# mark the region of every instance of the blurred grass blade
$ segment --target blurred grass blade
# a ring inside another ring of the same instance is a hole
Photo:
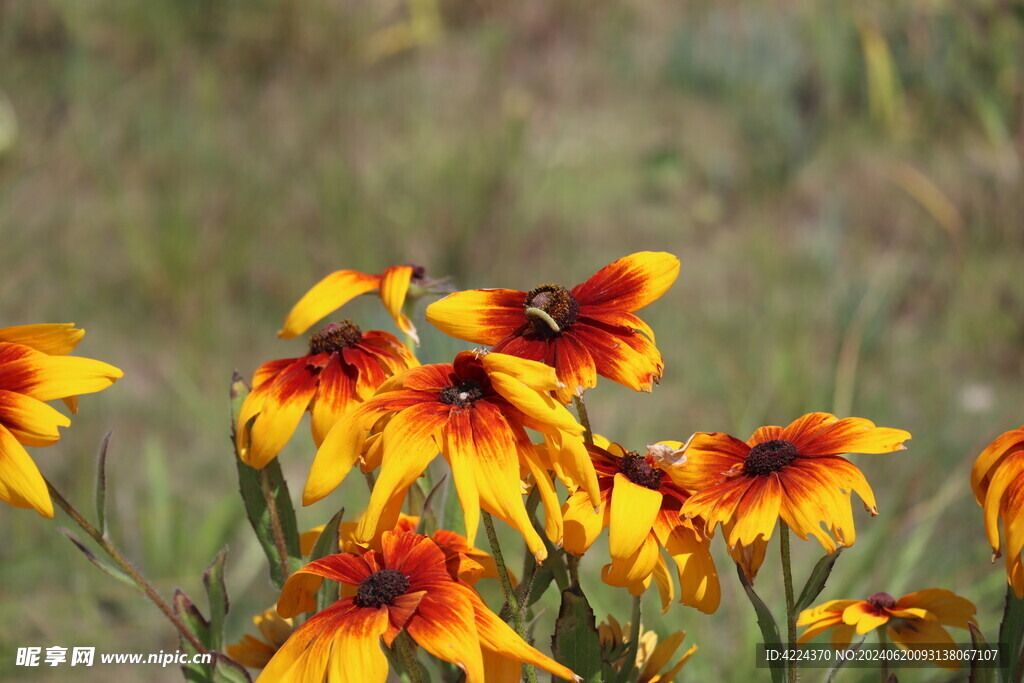
[[[755,610],[759,627],[766,647],[782,649],[782,643],[778,627],[769,609],[757,594],[747,579],[740,564],[736,564],[737,573],[741,584]],[[783,683],[785,672],[785,665],[773,666],[769,664],[773,683]]]
[[[1000,661],[1003,681],[1011,681],[1016,670],[1021,653],[1022,645],[1024,638],[1024,599],[1018,599],[1013,590],[1012,586],[1007,586],[1005,606],[999,633]]]
[[[95,491],[95,505],[97,516],[97,528],[101,535],[106,535],[106,475],[105,471],[108,448],[112,433],[108,431],[101,441],[99,448],[97,460],[97,467]]]
[[[971,668],[968,683],[995,683],[995,668],[990,666],[986,667],[979,658],[971,661]],[[979,628],[974,624],[969,624],[969,628],[973,646],[977,649],[988,649],[988,644]]]
[[[60,530],[85,556],[91,563],[109,576],[135,588],[141,590],[137,584],[125,573],[101,560],[69,531],[65,529]]]
[[[792,616],[797,618],[801,612],[811,606],[814,601],[822,592],[831,573],[834,565],[843,549],[839,547],[834,553],[824,555],[814,567],[798,598],[794,604]]]
[[[310,562],[327,556],[341,552],[339,532],[340,525],[346,509],[342,508],[329,521],[315,543],[310,556]],[[317,610],[319,611],[329,606],[339,599],[339,594],[340,587],[338,583],[332,580],[324,580],[317,594]]]
[[[555,624],[555,632],[552,638],[552,651],[556,660],[571,669],[585,681],[598,683],[602,680],[601,669],[602,662],[598,632],[594,613],[584,594],[578,585],[574,585],[562,592],[562,599],[558,617]]]
[[[434,506],[438,504],[442,498],[441,494],[448,479],[448,476],[446,472],[433,487],[427,496],[423,504],[423,509],[419,523],[416,532],[425,535],[430,535],[440,527],[437,515],[434,510]]]
[[[213,676],[213,683],[252,683],[251,677],[244,666],[226,656],[219,652],[212,653],[214,657]]]
[[[227,557],[227,548],[225,547],[217,555],[205,571],[202,580],[208,599],[210,611],[210,627],[211,637],[210,648],[216,650],[221,650],[223,645],[224,625],[225,618],[230,608],[230,603],[224,579],[225,568]]]

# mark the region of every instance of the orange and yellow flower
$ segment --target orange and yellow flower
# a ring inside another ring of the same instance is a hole
[[[512,683],[521,677],[521,662],[536,666],[566,680],[577,679],[572,671],[528,645],[507,625],[488,609],[473,589],[448,573],[444,552],[430,539],[411,532],[386,532],[382,538],[382,550],[355,554],[338,554],[314,561],[288,578],[278,602],[278,612],[283,618],[316,609],[315,594],[325,577],[355,589],[354,595],[342,598],[306,621],[273,657],[260,676],[260,681],[291,681],[295,683],[319,683],[326,679],[339,683],[384,683],[388,674],[388,662],[379,644],[381,638],[389,648],[403,629],[427,653],[463,668],[468,683]]]
[[[285,619],[279,616],[276,607],[272,607],[253,617],[253,621],[262,637],[255,637],[246,633],[239,642],[227,646],[227,653],[230,658],[247,667],[260,669],[266,666],[295,630],[292,619]]]
[[[543,362],[555,368],[565,386],[555,393],[563,404],[596,384],[598,374],[638,391],[650,391],[662,376],[663,362],[650,326],[632,313],[660,298],[677,279],[680,264],[676,255],[660,252],[640,252],[617,260],[570,290],[555,284],[541,285],[528,292],[506,289],[485,289],[457,292],[431,304],[426,311],[427,320],[449,335],[475,343],[492,345],[494,351]]]
[[[566,551],[581,556],[593,543],[604,528],[609,527],[609,546],[612,562],[604,567],[601,578],[608,584],[627,588],[632,595],[642,595],[653,578],[661,596],[663,611],[667,611],[674,597],[673,583],[660,549],[665,549],[676,565],[680,586],[680,602],[697,608],[704,613],[712,613],[717,609],[720,598],[720,584],[707,539],[703,534],[701,520],[680,519],[680,509],[690,495],[666,476],[682,446],[677,442],[664,442],[650,447],[644,456],[597,437],[598,441],[607,444],[605,448],[595,445],[587,446],[597,474],[600,493],[599,515],[595,513],[584,491],[572,493],[562,508],[564,529],[563,546]]]
[[[408,489],[440,451],[449,462],[465,516],[467,539],[475,541],[481,507],[518,530],[537,559],[547,557],[544,543],[531,524],[523,499],[523,472],[532,476],[546,510],[546,532],[555,542],[561,535],[561,516],[548,468],[530,442],[526,427],[543,433],[552,454],[550,466],[570,485],[582,487],[598,500],[597,478],[581,438],[583,427],[548,393],[560,386],[553,369],[540,363],[498,353],[461,352],[451,364],[426,365],[403,372],[384,383],[374,397],[341,418],[318,450],[302,497],[306,506],[333,492],[359,458],[369,431],[378,424],[380,469],[366,510],[354,535],[360,544],[367,544],[379,530],[393,528]]]
[[[311,288],[295,305],[289,313],[282,328],[278,333],[279,337],[289,339],[300,335],[318,321],[359,295],[379,289],[384,306],[400,330],[419,343],[415,327],[402,310],[411,283],[422,283],[424,279],[424,270],[421,266],[401,265],[388,267],[381,275],[373,275],[351,270],[339,270],[328,275]]]
[[[673,666],[666,671],[661,671],[673,657],[686,636],[686,631],[677,631],[659,643],[656,631],[646,631],[641,633],[634,666],[640,671],[635,683],[672,683],[686,663],[698,649],[697,645],[692,645]],[[602,660],[610,666],[613,671],[622,671],[629,646],[630,621],[622,625],[610,614],[605,621],[598,625],[598,631]]]
[[[801,612],[796,625],[808,627],[797,640],[801,645],[828,629],[834,629],[830,638],[834,647],[849,647],[854,634],[864,635],[884,625],[889,639],[903,649],[918,649],[922,646],[943,646],[954,647],[954,641],[945,627],[950,626],[966,629],[975,622],[976,607],[973,603],[945,589],[925,589],[896,599],[884,592],[876,593],[863,600],[833,600]],[[937,660],[936,664],[951,669],[960,668],[955,660]]]
[[[751,553],[743,567],[752,579],[763,558],[763,549],[779,518],[803,540],[813,535],[830,554],[839,546],[851,546],[856,538],[850,496],[856,492],[872,515],[878,514],[874,494],[860,470],[839,454],[854,453],[885,453],[904,449],[903,442],[912,437],[904,430],[878,427],[864,418],[839,419],[828,413],[808,413],[785,427],[770,426],[758,428],[746,443],[723,433],[699,433],[690,438],[686,451],[687,463],[672,475],[677,484],[696,492],[683,504],[683,515],[704,518],[708,536],[721,523],[735,560],[738,554]],[[836,538],[822,528],[823,522]]]
[[[112,385],[123,373],[118,369],[101,361],[64,355],[72,350],[85,332],[71,325],[55,324],[51,325],[34,325],[0,329],[0,386],[0,500],[17,507],[31,509],[48,518],[53,518],[53,508],[45,480],[23,446],[41,447],[51,445],[60,439],[58,428],[70,426],[70,419],[50,406],[46,402],[100,391]]]
[[[971,485],[977,502],[983,506],[986,532],[995,558],[1003,552],[998,520],[1002,520],[1006,544],[1005,559],[1008,583],[1012,586],[1017,597],[1024,598],[1024,564],[1020,555],[1024,547],[1024,426],[1001,435],[979,455],[972,470]]]
[[[307,356],[265,362],[255,373],[252,391],[247,395],[239,412],[236,440],[239,455],[243,462],[258,469],[265,467],[280,451],[291,437],[305,412],[310,410],[312,434],[317,445],[321,444],[330,429],[345,412],[370,397],[387,378],[398,372],[417,365],[416,359],[402,343],[389,333],[375,330],[364,333],[350,320],[330,324],[311,337]]]

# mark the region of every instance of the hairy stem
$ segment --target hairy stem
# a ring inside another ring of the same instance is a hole
[[[409,677],[411,683],[423,683],[421,673],[414,654],[413,645],[407,632],[403,631],[394,639],[393,648],[398,655]]]
[[[172,609],[160,596],[155,589],[134,567],[110,541],[70,504],[50,482],[45,480],[51,496],[72,521],[96,541],[112,560],[120,567],[167,618],[190,644],[201,654],[209,654],[209,650],[205,647],[177,616]]]
[[[519,604],[511,584],[511,580],[500,547],[494,527],[491,515],[486,510],[481,510],[481,515],[492,553],[498,572],[501,586],[506,605],[502,611],[508,610],[512,615],[514,628],[520,636],[524,636],[524,620],[520,617]]]
[[[635,665],[639,646],[639,642],[641,627],[641,596],[633,596],[630,630],[630,636],[628,649],[624,659],[623,672],[631,672]],[[625,677],[619,680],[630,680],[628,673]]]
[[[573,395],[572,399],[580,420],[581,425],[585,428],[584,437],[585,443],[593,444],[593,433],[584,400],[581,396]]]
[[[260,476],[261,489],[269,512],[272,531],[279,556],[282,581],[286,580],[290,575],[291,569],[288,548],[280,518],[279,513],[266,469],[260,469]]]
[[[785,591],[786,603],[787,641],[789,649],[796,648],[796,617],[793,613],[795,601],[791,566],[789,528],[785,523],[780,521],[780,541],[781,559]],[[798,679],[798,669],[795,662],[790,662],[788,669],[788,678],[790,683],[795,683]]]

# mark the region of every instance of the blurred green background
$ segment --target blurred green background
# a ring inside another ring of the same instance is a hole
[[[31,451],[40,468],[81,508],[89,511],[96,445],[112,429],[109,465],[112,536],[167,596],[179,586],[201,602],[200,573],[219,548],[229,544],[230,633],[251,631],[249,616],[274,601],[260,552],[243,517],[228,438],[228,384],[233,368],[248,376],[264,360],[299,355],[305,344],[273,336],[291,305],[320,277],[342,267],[377,273],[389,264],[415,262],[462,288],[576,284],[615,258],[642,249],[672,251],[684,262],[676,287],[643,314],[657,333],[667,372],[653,395],[635,394],[604,379],[587,397],[597,432],[634,447],[701,431],[727,431],[745,439],[760,424],[783,424],[811,409],[861,416],[914,434],[906,453],[853,457],[875,487],[881,514],[873,520],[857,506],[858,542],[840,560],[822,600],[944,586],[975,601],[984,633],[994,642],[1005,582],[1002,564],[993,565],[967,478],[973,458],[993,437],[1023,422],[1024,302],[1021,157],[1024,149],[1024,5],[1014,1],[725,2],[416,0],[364,3],[347,0],[0,0],[0,295],[4,324],[74,321],[89,331],[77,353],[113,362],[126,372],[113,389],[81,399],[81,412],[56,446]],[[21,645],[96,645],[102,652],[175,650],[175,634],[150,604],[95,569],[57,531],[69,521],[5,507],[0,517],[0,678],[7,680],[178,680],[177,672],[149,667],[16,669],[15,650]],[[716,537],[724,603],[713,617],[677,605],[663,618],[649,594],[646,622],[660,633],[683,628],[701,648],[685,670],[686,680],[748,680],[758,630]],[[597,580],[607,556],[597,547],[583,562],[584,584],[599,615],[628,619],[629,598]],[[365,498],[358,476],[327,502],[302,511],[299,524],[322,524],[340,504],[357,513]],[[281,456],[295,492],[300,489],[314,450],[305,425]],[[465,345],[429,329],[418,310],[422,361],[445,361]],[[365,297],[343,312],[366,328],[394,329],[374,297]],[[782,603],[775,542],[756,586],[776,608]],[[796,542],[796,581],[801,581],[822,550],[813,542]],[[950,675],[918,669],[900,680],[950,680]],[[554,590],[541,623],[554,620]]]

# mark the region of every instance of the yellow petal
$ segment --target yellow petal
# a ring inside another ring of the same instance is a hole
[[[604,527],[608,524],[609,512],[603,505],[599,512],[595,512],[594,506],[586,492],[580,490],[570,495],[566,503],[562,506],[563,526],[563,546],[566,551],[575,555],[579,556],[586,552],[600,534]]]
[[[106,363],[86,358],[66,356],[50,356],[30,349],[30,353],[19,359],[8,363],[0,371],[5,389],[25,394],[44,402],[61,398],[100,391],[110,386],[123,375],[122,371]]]
[[[629,587],[639,583],[648,581],[656,566],[660,553],[660,548],[652,532],[644,540],[635,553],[627,558],[613,558],[612,563],[603,568],[601,577],[604,582],[614,586]]]
[[[419,339],[415,327],[409,319],[402,311],[414,269],[411,265],[389,266],[382,275],[380,287],[382,300],[386,309],[395,321],[400,330],[411,338],[418,347]]]
[[[518,379],[500,372],[490,372],[489,376],[493,387],[499,394],[528,416],[542,425],[574,435],[580,435],[585,431],[568,410],[548,394],[532,389]]]
[[[37,447],[48,446],[60,439],[58,428],[70,426],[70,419],[45,403],[25,395],[0,389],[0,420],[21,444]]]
[[[0,328],[0,342],[7,342],[25,345],[48,355],[67,355],[75,348],[85,334],[85,330],[75,328],[74,323],[38,324]]]
[[[279,337],[288,339],[293,338],[304,332],[316,322],[352,299],[361,294],[377,289],[380,284],[380,276],[367,274],[350,270],[339,270],[327,276],[311,288],[295,305],[289,313],[281,330],[277,333]]]
[[[683,641],[686,635],[686,631],[676,631],[659,643],[648,657],[646,662],[638,677],[638,683],[644,683],[658,674],[661,670],[667,664]]]
[[[44,517],[53,518],[54,512],[46,484],[40,472],[28,454],[15,438],[4,426],[0,423],[0,500],[17,507],[35,510]]]
[[[482,363],[488,372],[498,372],[518,380],[532,389],[539,391],[551,391],[556,390],[564,386],[558,379],[554,368],[541,362],[522,358],[507,354],[490,352],[482,357]]]
[[[617,473],[614,478],[610,509],[609,549],[612,557],[622,559],[630,557],[640,546],[650,533],[661,506],[663,498],[661,493],[634,483],[621,473]]]
[[[524,308],[526,292],[503,289],[480,289],[453,293],[429,305],[426,310],[426,319],[448,335],[474,343],[493,346],[527,323]]]

